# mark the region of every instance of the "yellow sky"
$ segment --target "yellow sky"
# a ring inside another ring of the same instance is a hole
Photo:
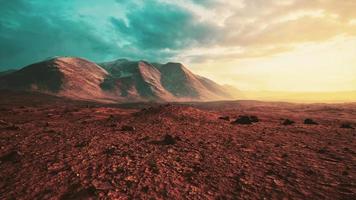
[[[217,4],[214,5],[214,9],[198,9],[194,6],[184,5],[193,11],[203,20],[213,23],[220,27],[221,39],[214,45],[204,46],[193,48],[186,51],[177,58],[186,62],[194,72],[210,78],[222,84],[232,85],[241,90],[266,91],[317,91],[321,92],[336,91],[356,91],[356,0],[233,0],[216,0]]]
[[[204,63],[192,64],[191,69],[196,73],[210,78],[220,83],[232,85],[242,90],[303,91],[347,91],[356,90],[356,37],[337,37],[337,38],[322,42],[311,42],[299,45],[292,50],[283,53],[260,57],[218,60],[210,60]]]

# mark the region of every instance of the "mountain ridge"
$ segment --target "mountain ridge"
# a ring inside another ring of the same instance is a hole
[[[220,85],[211,80],[193,73],[186,68],[183,64],[170,62],[164,64],[156,63],[152,63],[143,60],[137,61],[131,61],[127,59],[117,59],[110,62],[96,63],[82,58],[72,57],[55,57],[29,65],[19,70],[1,74],[0,79],[0,89],[34,91],[76,99],[111,102],[148,101],[201,101],[224,100],[232,99],[232,96]]]

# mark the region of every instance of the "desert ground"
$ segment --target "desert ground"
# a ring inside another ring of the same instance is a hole
[[[222,199],[356,199],[356,129],[356,104],[299,104],[270,102],[242,101],[195,103],[161,103],[103,104],[88,102],[73,101],[41,94],[0,91],[0,199]],[[303,124],[306,118],[316,123]]]

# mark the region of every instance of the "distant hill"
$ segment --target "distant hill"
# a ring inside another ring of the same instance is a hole
[[[356,102],[356,91],[347,91],[325,92],[298,92],[278,91],[242,91],[244,99],[260,100],[265,101],[283,101],[287,102],[306,103],[337,103],[352,102]]]

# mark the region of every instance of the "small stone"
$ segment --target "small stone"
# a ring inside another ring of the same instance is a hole
[[[113,155],[115,153],[116,149],[116,147],[114,146],[112,146],[104,150],[104,153],[108,155]]]
[[[346,171],[343,171],[342,174],[344,176],[348,176],[350,174]]]
[[[85,141],[82,141],[80,142],[75,145],[76,146],[74,147],[81,148],[85,147],[89,145],[89,142]]]
[[[291,125],[295,123],[294,121],[289,119],[285,119],[282,124],[282,125],[286,126]]]
[[[276,186],[283,187],[284,185],[283,181],[275,179],[273,179],[273,183],[274,182]]]
[[[137,180],[135,176],[128,176],[124,179],[127,181],[132,182],[137,182]]]
[[[168,134],[167,133],[162,141],[162,144],[167,145],[174,145],[176,142],[175,138],[174,138],[170,135]]]
[[[93,180],[92,183],[93,186],[98,190],[109,190],[113,189],[113,187],[109,182],[105,182],[97,180]]]
[[[260,121],[259,120],[257,116],[250,116],[250,120],[252,123],[256,123]]]
[[[320,149],[317,151],[319,154],[325,154],[327,151],[325,147]]]
[[[354,127],[351,127],[353,126],[349,123],[343,123],[340,127],[340,128],[349,129],[354,129]]]
[[[319,124],[312,119],[308,118],[304,120],[304,124],[311,125],[317,125]]]
[[[228,121],[230,121],[230,117],[228,116],[222,116],[217,119]]]
[[[0,125],[2,126],[6,126],[10,124],[3,120],[0,120]]]
[[[22,155],[23,154],[18,151],[12,151],[8,153],[1,157],[0,156],[0,161],[1,163],[6,162],[10,162],[14,163],[19,162],[22,156]]]
[[[136,130],[135,127],[131,126],[123,125],[125,126],[122,126],[121,130],[124,131],[135,131]]]
[[[10,124],[7,128],[6,126],[6,130],[10,130],[14,131],[22,129],[20,127],[13,124]]]
[[[60,163],[52,163],[47,165],[47,170],[51,172],[57,172],[61,171],[66,168],[66,165],[64,163],[58,162]]]

